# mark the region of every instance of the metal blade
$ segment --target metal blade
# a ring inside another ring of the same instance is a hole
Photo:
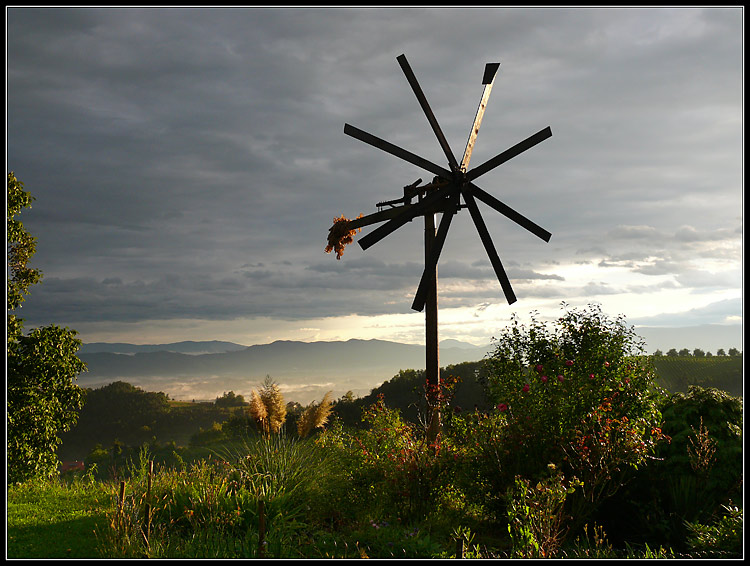
[[[549,126],[515,145],[474,169],[466,173],[466,180],[471,181],[511,159],[548,138],[552,135],[550,127]]]
[[[499,63],[488,63],[485,68],[485,71],[483,79],[484,89],[469,137],[467,143],[461,164],[461,168],[464,172],[468,167],[481,123],[492,88],[494,79]]]
[[[423,214],[431,207],[437,204],[451,192],[456,190],[456,185],[451,183],[434,191],[421,200],[405,209],[398,215],[358,240],[360,246],[364,251],[379,241],[417,216]]]
[[[424,309],[428,289],[427,289],[430,277],[428,274],[433,273],[436,268],[447,234],[452,219],[456,211],[453,208],[444,212],[429,253],[421,279],[412,305],[412,310],[421,311]]]
[[[437,175],[444,176],[450,176],[451,172],[429,161],[384,140],[357,128],[346,123],[344,129],[344,133],[413,164]]]
[[[476,198],[482,201],[529,231],[546,242],[549,242],[552,234],[532,221],[472,183],[469,186],[471,191]]]
[[[509,305],[517,301],[509,280],[498,255],[474,198],[470,191],[463,191],[464,199],[468,207],[480,237],[489,257],[497,277],[502,287]]]
[[[446,139],[437,121],[415,76],[405,56],[402,53],[397,59],[428,120],[449,162],[452,171],[458,171],[458,164]]]

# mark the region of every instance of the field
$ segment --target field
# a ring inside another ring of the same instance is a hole
[[[653,358],[658,376],[657,382],[671,392],[687,392],[689,385],[718,388],[740,398],[743,394],[743,356],[730,356],[694,357],[690,356],[676,357],[661,356]]]

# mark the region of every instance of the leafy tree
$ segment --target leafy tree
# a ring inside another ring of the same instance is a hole
[[[221,407],[230,407],[243,406],[247,404],[243,396],[235,394],[234,391],[230,391],[224,393],[221,397],[217,397],[215,401],[215,405]]]
[[[11,171],[8,175],[7,219],[7,261],[8,265],[7,296],[8,322],[7,326],[9,342],[19,336],[22,331],[22,321],[16,317],[13,311],[19,308],[25,299],[24,295],[29,293],[29,288],[41,279],[42,274],[39,270],[28,267],[28,262],[36,250],[36,238],[26,231],[21,221],[15,218],[25,207],[30,208],[34,197],[23,189],[23,185]]]
[[[666,355],[670,357],[677,357],[678,355],[678,353],[676,349],[674,348],[670,348],[672,349],[669,349]]]
[[[725,356],[727,355],[724,349],[723,348],[719,348],[721,349],[718,349],[716,355],[719,356]]]
[[[683,348],[679,351],[678,355],[681,357],[688,357],[691,355],[689,350],[687,348]]]
[[[696,357],[705,357],[706,355],[705,351],[699,348],[695,348],[693,351],[693,356]]]
[[[56,473],[58,463],[54,448],[60,444],[59,434],[70,429],[77,421],[77,411],[83,406],[84,392],[74,382],[78,374],[85,370],[85,364],[75,355],[81,344],[74,331],[52,325],[35,329],[27,335],[23,335],[23,321],[14,314],[29,292],[29,288],[41,279],[41,271],[28,267],[28,262],[35,252],[36,239],[25,230],[21,221],[16,218],[24,208],[30,207],[33,197],[23,189],[23,185],[11,171],[8,175],[7,225],[8,278],[7,283],[7,451],[8,481],[13,483],[36,477],[49,477]]]
[[[728,351],[728,355],[731,356],[739,356],[740,354],[740,352],[735,348],[730,348]]]
[[[662,351],[659,349],[657,349],[653,354],[653,356],[658,357],[660,357],[664,355]]]

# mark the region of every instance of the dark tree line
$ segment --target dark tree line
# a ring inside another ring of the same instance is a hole
[[[653,355],[655,356],[682,357],[694,357],[698,358],[711,357],[714,355],[709,351],[698,348],[693,349],[692,351],[687,348],[683,348],[678,351],[676,348],[671,348],[664,354],[661,350],[657,349]],[[743,355],[737,348],[729,348],[726,352],[723,348],[719,348],[715,354],[718,357],[735,357]]]

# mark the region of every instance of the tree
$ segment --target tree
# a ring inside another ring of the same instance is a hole
[[[233,392],[235,391],[230,391],[227,393],[226,391],[221,397],[217,397],[214,404],[218,407],[223,407],[227,408],[247,405],[243,395],[238,395]]]
[[[23,189],[23,183],[19,182],[12,171],[8,176],[7,221],[7,246],[8,278],[7,284],[8,334],[9,343],[21,334],[22,328],[22,322],[12,312],[20,307],[25,299],[24,295],[29,293],[29,288],[41,279],[42,273],[38,270],[28,267],[27,263],[36,251],[36,239],[24,229],[23,223],[15,218],[25,207],[30,208],[34,198]]]
[[[657,349],[653,354],[654,357],[661,357],[664,355],[662,351],[659,349]]]
[[[78,374],[85,370],[85,364],[75,355],[81,344],[74,331],[52,325],[35,329],[27,335],[23,335],[23,320],[15,315],[28,293],[30,287],[40,281],[42,273],[27,266],[36,249],[36,239],[25,230],[21,221],[16,218],[34,200],[11,171],[8,177],[7,222],[7,312],[7,459],[8,481],[14,483],[36,477],[50,477],[56,473],[58,462],[54,451],[60,443],[59,434],[70,429],[77,421],[77,411],[83,406],[84,392],[73,382]]]
[[[726,353],[724,349],[723,348],[719,348],[717,351],[717,356],[726,356]]]
[[[739,356],[740,354],[737,348],[730,348],[728,351],[728,355],[733,357],[735,356]]]
[[[693,351],[693,356],[696,357],[705,357],[705,351],[699,348],[695,348]]]
[[[681,357],[688,357],[691,355],[689,350],[687,348],[683,348],[679,351],[678,355]]]
[[[678,355],[678,353],[676,349],[674,348],[670,348],[672,349],[669,349],[666,355],[670,357],[677,357]]]

